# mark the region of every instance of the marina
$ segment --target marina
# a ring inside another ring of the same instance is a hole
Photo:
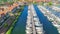
[[[35,11],[33,5],[28,6],[33,8],[32,9],[30,8],[29,7],[28,14],[27,21],[26,30],[26,34],[44,34],[43,29],[43,25],[41,24]],[[32,11],[31,12],[31,10],[32,10]],[[28,18],[29,17],[31,18]]]
[[[48,20],[46,16],[44,16],[44,15],[41,11],[37,6],[38,5],[34,5],[35,10],[39,18],[39,21],[43,24],[44,34],[53,34],[51,33],[55,34],[59,34],[57,28]]]
[[[58,0],[0,0],[0,34],[60,34],[60,1]]]
[[[51,21],[54,26],[58,28],[57,29],[59,29],[59,30],[58,30],[60,34],[60,26],[58,23],[59,21],[60,23],[60,18],[57,17],[49,11],[43,7],[42,6],[38,6],[39,8],[45,16],[48,16],[46,17],[50,20],[48,21]],[[43,11],[44,11],[44,12],[43,13]],[[59,27],[58,27],[58,26],[59,26]]]

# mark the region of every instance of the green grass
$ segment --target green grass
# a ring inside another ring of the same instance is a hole
[[[7,34],[11,34],[12,31],[16,22],[17,22],[18,16],[17,17],[15,21],[14,21],[10,28],[6,33]]]
[[[14,27],[10,27],[10,29],[5,33],[7,34],[11,34],[11,32],[13,28]]]
[[[15,23],[16,23],[19,16],[17,16],[15,20],[12,24],[10,28],[6,33],[7,34],[11,34],[12,31],[14,27]],[[18,14],[21,15],[21,12]]]
[[[16,24],[18,17],[21,15],[22,11],[21,13],[19,9],[19,11],[17,10],[18,15],[15,15],[16,18],[13,22],[11,26],[7,32],[5,33],[7,34],[11,34],[11,33],[13,29],[15,24]],[[23,8],[24,7],[21,7],[21,11]]]

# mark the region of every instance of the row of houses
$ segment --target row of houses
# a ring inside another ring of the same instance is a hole
[[[3,14],[4,15],[9,12],[14,8],[19,5],[16,3],[12,4],[14,5],[2,6],[0,6],[0,16],[1,18]]]
[[[7,6],[0,6],[0,24],[1,26],[3,22],[7,19],[8,19],[9,15],[10,16],[9,12],[12,12],[13,9],[19,5],[16,3],[12,4],[14,5],[9,6],[5,7]]]

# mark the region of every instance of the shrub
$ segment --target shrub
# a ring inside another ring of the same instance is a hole
[[[4,25],[5,29],[8,25],[6,22]]]
[[[49,2],[48,5],[51,6],[52,4],[52,2]]]

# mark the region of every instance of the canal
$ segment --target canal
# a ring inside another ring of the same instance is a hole
[[[21,15],[20,15],[16,24],[12,32],[12,34],[25,34],[25,30],[26,28],[25,29],[26,25],[27,16],[28,6],[25,6],[23,11]]]
[[[43,25],[43,28],[45,32],[44,34],[59,34],[56,27],[53,26],[51,22],[47,19],[48,18],[44,16],[42,12],[38,9],[37,5],[34,5],[35,10],[38,16],[40,21]]]

